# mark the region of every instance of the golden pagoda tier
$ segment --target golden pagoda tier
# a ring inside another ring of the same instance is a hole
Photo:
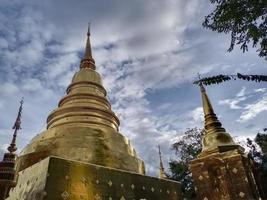
[[[57,156],[62,158],[94,164],[128,171],[141,174],[145,174],[145,169],[143,161],[137,157],[136,153],[128,139],[119,132],[119,119],[112,110],[109,102],[106,96],[107,92],[103,86],[100,74],[95,70],[96,66],[92,54],[90,40],[90,33],[88,30],[88,35],[84,57],[81,61],[80,70],[74,75],[72,80],[66,91],[67,95],[59,101],[58,108],[51,112],[47,119],[47,130],[37,135],[22,151],[18,161],[19,171],[20,171],[32,165],[49,156]]]

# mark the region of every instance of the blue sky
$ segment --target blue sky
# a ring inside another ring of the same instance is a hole
[[[154,175],[158,174],[158,164],[157,143],[162,146],[165,168],[169,159],[175,157],[170,149],[171,144],[188,128],[203,127],[203,119],[199,89],[191,83],[197,78],[197,73],[207,76],[219,74],[234,74],[238,72],[246,74],[265,74],[266,60],[258,57],[255,49],[251,49],[248,53],[243,54],[238,47],[231,53],[227,52],[230,40],[230,35],[219,34],[203,29],[201,25],[204,16],[208,14],[211,8],[208,1],[164,0],[133,0],[129,1],[117,0],[78,0],[37,1],[33,0],[22,1],[16,0],[0,0],[0,90],[1,94],[0,103],[0,146],[3,151],[10,140],[13,124],[16,117],[20,99],[23,95],[25,101],[22,124],[23,128],[18,138],[18,145],[20,149],[24,147],[34,135],[46,128],[46,117],[57,105],[73,75],[78,69],[86,38],[87,21],[92,23],[91,29],[93,52],[97,67],[103,78],[113,109],[119,117],[121,122],[120,131],[131,140],[141,158],[145,161],[148,174]],[[206,87],[216,112],[225,127],[232,135],[241,138],[252,137],[266,126],[267,94],[265,83],[257,83],[237,81]]]

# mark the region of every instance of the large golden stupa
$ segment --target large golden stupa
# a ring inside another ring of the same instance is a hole
[[[178,183],[173,181],[145,176],[145,169],[143,161],[137,157],[136,153],[128,139],[119,132],[119,119],[111,109],[111,106],[106,97],[106,91],[102,84],[101,76],[96,71],[96,66],[92,54],[90,40],[90,30],[88,30],[87,39],[84,57],[81,61],[80,66],[80,70],[74,75],[70,85],[68,86],[66,96],[61,99],[58,105],[58,108],[51,112],[47,119],[47,130],[37,135],[22,151],[17,162],[17,168],[19,172],[18,179],[16,187],[11,190],[7,199],[12,200],[37,199],[62,200],[123,200],[127,199],[136,200],[144,199],[151,200],[175,200],[179,199],[180,193],[180,187]]]
[[[144,165],[142,160],[138,159],[134,150],[131,146],[129,140],[119,133],[119,120],[112,110],[109,102],[106,97],[106,90],[102,85],[102,81],[99,73],[95,71],[95,62],[92,56],[90,41],[90,36],[88,31],[88,36],[84,58],[81,60],[80,69],[73,77],[71,84],[67,87],[67,95],[60,100],[57,108],[47,117],[47,130],[36,136],[22,152],[19,163],[20,170],[29,166],[48,156],[59,156],[63,158],[92,163],[110,167],[134,172],[144,174]]]

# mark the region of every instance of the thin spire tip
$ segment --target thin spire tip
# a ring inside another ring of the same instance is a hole
[[[88,26],[87,36],[90,36],[91,33],[90,32],[91,21],[90,23],[89,21]]]

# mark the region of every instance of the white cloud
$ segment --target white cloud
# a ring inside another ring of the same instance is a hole
[[[0,84],[1,95],[2,94],[4,96],[11,96],[17,93],[18,93],[19,88],[18,87],[15,83],[7,82],[2,83],[4,84]]]
[[[248,96],[246,94],[246,87],[242,87],[242,89],[237,93],[235,97],[231,99],[227,99],[221,100],[219,101],[219,105],[227,105],[231,108],[229,109],[242,109],[242,106],[240,105],[239,104],[244,101],[247,100]]]
[[[241,97],[245,96],[246,92],[246,87],[242,87],[242,89],[237,93],[236,97]]]
[[[192,115],[192,117],[194,121],[194,122],[196,125],[203,124],[204,118],[203,108],[202,107],[198,107],[196,108],[192,111],[191,111],[190,115]]]
[[[31,78],[29,79],[25,79],[21,82],[23,82],[22,87],[22,89],[30,92],[37,92],[35,91],[39,90],[43,89],[43,87],[40,81],[41,80]]]
[[[237,120],[238,122],[242,122],[242,123],[250,121],[266,110],[267,110],[267,97],[265,91],[267,90],[264,88],[259,88],[253,89],[253,91],[252,92],[246,91],[246,87],[242,87],[242,89],[236,94],[234,98],[225,99],[219,101],[219,105],[227,105],[231,108],[229,109],[237,110],[237,108],[241,112],[239,117]],[[250,99],[252,99],[256,97],[260,92],[262,97],[256,100],[251,101]],[[250,100],[250,103],[247,102]]]
[[[265,111],[267,111],[267,96],[264,96],[262,99],[258,100],[255,102],[251,104],[248,104],[245,108],[244,107],[245,111],[241,113],[241,115],[239,119],[240,122],[245,122],[254,118],[260,114],[261,113]]]
[[[266,88],[258,88],[253,90],[255,91],[253,92],[265,93],[266,92]]]
[[[242,107],[238,105],[240,102],[246,100],[246,97],[243,97],[239,98],[241,97],[237,97],[234,99],[230,99],[220,100],[219,103],[221,105],[230,105],[228,106],[232,109],[242,109]]]
[[[8,149],[9,144],[3,144],[1,147],[0,151],[5,152],[7,152],[7,147]]]

